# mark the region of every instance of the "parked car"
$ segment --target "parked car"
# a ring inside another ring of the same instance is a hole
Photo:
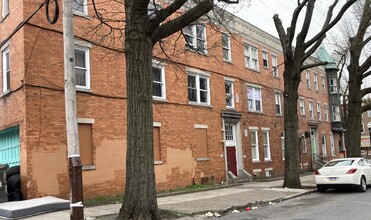
[[[355,188],[361,192],[366,192],[367,185],[371,184],[371,163],[367,160],[363,158],[343,158],[341,159],[335,159],[328,162],[323,167],[316,171],[315,181],[317,186],[318,191],[323,192],[330,188],[351,187]]]

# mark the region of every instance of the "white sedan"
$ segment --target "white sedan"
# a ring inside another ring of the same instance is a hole
[[[318,191],[323,192],[330,188],[349,187],[355,187],[358,191],[362,192],[366,192],[367,185],[371,184],[371,163],[363,158],[343,158],[341,159],[335,159],[328,162],[323,167],[316,171],[315,181],[317,186]]]

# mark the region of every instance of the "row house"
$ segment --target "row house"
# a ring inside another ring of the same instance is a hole
[[[284,175],[284,129],[283,56],[280,43],[278,39],[230,13],[226,13],[231,19],[225,23],[227,28],[218,30],[211,28],[207,20],[202,20],[184,29],[184,38],[176,34],[162,41],[162,48],[156,45],[153,54],[153,121],[155,169],[158,190],[174,189],[192,184],[211,183],[258,178],[267,178]],[[53,25],[47,23],[44,12],[40,11],[9,39],[12,30],[37,8],[40,2],[34,1],[24,1],[16,4],[8,0],[3,0],[0,33],[2,61],[1,65],[2,71],[0,102],[0,163],[7,163],[11,166],[20,165],[22,190],[25,199],[49,195],[68,197],[69,187],[64,100],[62,19]],[[75,63],[77,82],[77,112],[81,159],[83,164],[84,197],[121,194],[124,188],[127,124],[126,103],[125,55],[121,49],[120,41],[99,41],[99,34],[92,35],[88,28],[98,26],[91,6],[74,4],[75,38]],[[312,171],[315,166],[316,157],[334,158],[339,156],[339,135],[332,130],[332,123],[338,120],[338,111],[332,107],[329,96],[332,83],[324,67],[315,67],[303,73],[299,93],[298,107],[299,127],[298,136],[300,143],[298,155],[302,172]],[[312,57],[306,62],[317,62],[316,58]]]

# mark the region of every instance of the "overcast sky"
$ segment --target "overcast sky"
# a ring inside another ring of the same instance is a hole
[[[234,13],[248,22],[269,33],[277,37],[278,35],[272,18],[274,14],[278,14],[283,23],[285,29],[288,27],[291,21],[292,14],[297,5],[297,0],[251,0],[249,5],[244,0],[240,0],[239,5],[230,5],[227,10]],[[326,0],[317,0],[315,6],[315,10],[313,16],[313,20],[311,24],[310,29],[309,36],[312,36],[316,33],[320,31],[327,12],[329,5],[334,1]],[[298,21],[298,24],[302,24],[304,13],[305,15],[305,8],[304,8]],[[340,0],[339,5],[344,2],[346,0]],[[297,29],[297,31],[301,29]]]

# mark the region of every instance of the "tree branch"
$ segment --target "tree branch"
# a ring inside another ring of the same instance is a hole
[[[301,4],[298,0],[298,6],[295,10],[293,14],[290,26],[288,29],[288,33],[289,39],[290,44],[292,44],[295,34],[295,32],[297,24],[297,20],[300,13],[303,8],[308,1],[309,0],[304,0]]]
[[[362,80],[371,75],[371,71],[370,71],[363,73],[361,77]]]
[[[328,65],[327,64],[329,63],[326,61],[321,61],[323,62],[311,63],[313,64],[302,65],[300,68],[300,72],[305,70],[311,68],[318,66]]]
[[[326,36],[327,35],[323,35],[322,38],[321,38],[317,41],[316,42],[306,53],[305,51],[303,58],[302,56],[302,60],[303,62],[315,52],[322,43],[322,42]]]
[[[305,48],[307,48],[309,47],[318,40],[340,20],[342,16],[349,7],[357,1],[358,0],[348,0],[342,7],[341,9],[333,21],[332,21],[326,25],[325,26],[326,22],[325,22],[323,27],[321,31],[311,39],[305,43]],[[332,17],[332,10],[338,1],[335,1],[333,5],[330,6],[327,16],[326,21]]]
[[[370,68],[371,64],[371,56],[369,56],[360,67],[360,70],[359,70],[361,74],[365,72]]]
[[[151,22],[151,27],[158,27],[160,24],[162,22],[167,18],[170,16],[180,8],[188,1],[186,0],[175,0],[174,2],[164,9],[160,10],[160,11]]]
[[[151,38],[152,40],[153,45],[160,40],[167,37],[180,30],[189,25],[196,20],[202,16],[210,11],[213,7],[213,1],[211,0],[202,0],[202,1],[198,3],[195,7],[187,11],[182,15],[172,20],[171,20],[164,24],[157,27],[154,31]]]
[[[280,20],[278,13],[273,16],[274,23],[277,31],[279,35],[280,40],[282,45],[284,54],[285,54],[289,51],[285,51],[288,49],[286,48],[291,46],[290,39],[286,33],[282,24],[281,18]]]
[[[312,20],[312,17],[314,9],[315,0],[308,0],[308,3],[306,12],[304,20],[301,31],[300,32],[297,37],[297,48],[299,43],[300,44],[304,43],[306,37],[309,30],[310,25]]]
[[[363,42],[362,48],[363,47],[371,41],[371,35],[367,37]]]
[[[371,87],[369,87],[367,88],[361,89],[360,93],[362,98],[366,95],[371,93]]]

